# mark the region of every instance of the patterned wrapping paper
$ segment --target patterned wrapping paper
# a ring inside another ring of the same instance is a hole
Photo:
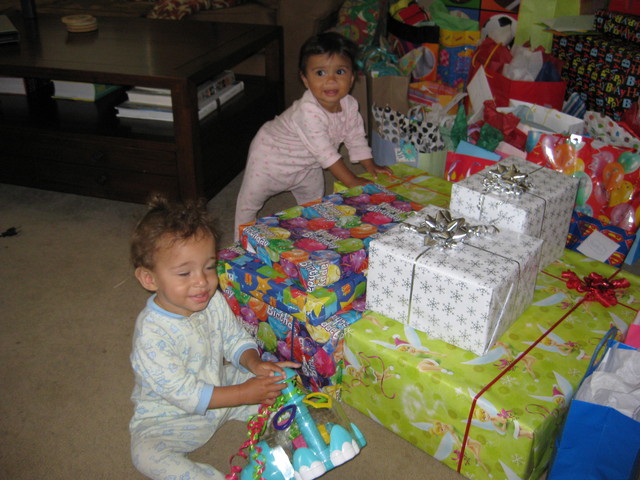
[[[574,92],[579,94],[587,109],[606,114],[616,121],[620,121],[625,110],[630,108],[640,95],[640,45],[624,40],[600,34],[553,36],[552,54],[564,62],[562,76],[567,82],[567,97]]]
[[[510,231],[502,231],[469,238],[462,244],[450,249],[424,245],[425,236],[398,226],[371,242],[370,249],[370,264],[367,289],[367,308],[447,342],[480,355],[487,351],[500,336],[530,304],[538,271],[542,240]],[[442,209],[431,205],[406,220],[407,224],[418,225],[429,216],[435,217]],[[456,211],[450,211],[452,218],[460,218]]]
[[[540,263],[541,269],[561,256],[564,251],[571,218],[574,207],[579,181],[569,176],[515,157],[509,157],[453,185],[450,207],[464,215],[501,228],[523,233],[543,239],[544,243]],[[528,175],[528,179],[532,186],[528,191],[520,195],[515,195],[496,192],[483,193],[483,182],[486,176],[498,166],[514,166],[519,171]]]
[[[636,234],[630,234],[621,228],[601,221],[590,216],[582,215],[574,210],[567,239],[566,248],[577,251],[593,232],[598,232],[618,245],[617,249],[603,262],[616,267],[621,267],[636,240]]]
[[[343,365],[343,343],[345,328],[360,319],[364,310],[364,298],[356,301],[317,326],[302,323],[295,317],[242,292],[238,283],[231,280],[224,272],[219,278],[222,292],[235,314],[256,340],[262,352],[262,358],[277,361],[292,360],[302,365],[298,371],[304,387],[315,392],[322,391],[338,399]]]
[[[547,167],[580,180],[576,201],[575,210],[580,213],[620,227],[632,234],[636,231],[640,217],[636,212],[640,205],[640,154],[631,151],[627,148],[618,147],[584,136],[576,135],[542,134],[533,148],[527,155],[527,160],[541,166]]]
[[[347,330],[344,347],[345,361],[341,399],[463,475],[476,480],[493,479],[539,479],[552,455],[554,438],[560,429],[568,403],[583,376],[596,345],[613,324],[624,333],[640,307],[640,278],[568,250],[563,257],[539,274],[533,303],[487,354],[479,357],[378,314],[365,312],[362,319]],[[568,288],[560,276],[568,268],[582,277],[595,271],[603,275],[627,278],[632,286],[617,292],[618,304],[607,309],[598,302],[583,301],[584,294]]]
[[[256,258],[294,280],[297,287],[310,293],[345,279],[352,275],[364,274],[367,269],[367,250],[370,239],[385,231],[423,206],[379,185],[371,184],[323,197],[321,201],[291,208],[267,217],[260,218],[255,223],[241,228],[241,240],[244,247]]]
[[[616,12],[609,11],[605,9],[596,10],[594,25],[597,31],[609,35],[636,43],[640,43],[640,17]]]
[[[451,191],[451,183],[441,178],[431,175],[427,172],[418,168],[399,163],[390,166],[394,175],[379,175],[374,179],[371,174],[366,173],[359,176],[373,181],[391,191],[409,199],[421,205],[435,205],[443,207],[447,207],[449,203]],[[333,186],[336,193],[340,193],[347,190],[346,186],[340,182],[336,181]],[[350,189],[357,193],[357,189]]]
[[[230,281],[242,292],[262,301],[269,305],[295,317],[302,322],[316,327],[363,295],[366,289],[366,277],[362,274],[355,274],[337,281],[329,287],[318,288],[312,292],[307,292],[298,287],[296,282],[271,266],[265,264],[253,255],[249,255],[239,244],[235,244],[230,248],[222,250],[219,255],[218,272],[219,276],[226,275]]]

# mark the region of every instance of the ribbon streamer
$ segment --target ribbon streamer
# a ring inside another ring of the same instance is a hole
[[[630,283],[626,278],[609,280],[597,273],[593,272],[586,276],[581,280],[575,272],[568,270],[562,273],[561,276],[566,282],[567,287],[582,293],[587,293],[584,297],[585,301],[598,301],[605,307],[615,306],[618,302],[615,290],[629,287]]]
[[[414,225],[404,222],[401,224],[401,228],[425,235],[424,246],[428,247],[453,248],[465,242],[468,238],[488,233],[495,233],[499,231],[498,228],[492,225],[469,225],[464,218],[452,218],[451,214],[449,210],[444,209],[438,211],[435,216],[429,215],[418,225]]]
[[[488,171],[483,178],[483,193],[493,192],[492,191],[518,196],[529,191],[534,186],[528,178],[528,174],[520,171],[515,165],[505,166],[499,163],[496,168]]]

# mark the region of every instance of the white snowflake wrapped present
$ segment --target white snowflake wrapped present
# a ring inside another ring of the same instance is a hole
[[[452,185],[450,208],[471,219],[484,223],[490,223],[501,229],[507,229],[544,239],[540,263],[541,269],[563,255],[578,188],[579,180],[570,176],[515,157],[509,157],[459,182]]]
[[[474,225],[459,216],[457,212],[433,206],[428,206],[410,217],[403,223],[382,234],[370,242],[367,288],[367,307],[373,311],[408,325],[435,338],[480,355],[484,354],[529,305],[533,297],[543,241],[537,238],[507,230],[501,231],[489,225]]]

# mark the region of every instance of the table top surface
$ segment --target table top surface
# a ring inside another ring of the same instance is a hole
[[[40,14],[35,20],[23,19],[19,13],[9,16],[22,36],[19,43],[0,45],[0,75],[29,76],[104,83],[138,83],[142,78],[148,86],[166,87],[176,82],[191,78],[196,83],[234,65],[264,47],[268,42],[281,38],[281,28],[273,26],[180,20],[155,20],[131,17],[97,17],[98,28],[95,32],[69,33],[60,16]]]

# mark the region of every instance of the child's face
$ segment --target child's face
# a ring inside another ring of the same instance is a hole
[[[218,279],[216,271],[216,263],[215,240],[209,235],[199,234],[186,240],[172,241],[171,237],[167,236],[162,239],[155,254],[155,267],[151,270],[140,267],[136,270],[136,277],[146,289],[157,293],[155,301],[159,306],[168,311],[180,315],[188,316],[195,312],[205,309],[216,290],[218,285]]]
[[[310,56],[307,62],[306,72],[301,75],[304,84],[311,92],[321,105],[329,112],[337,112],[341,111],[340,100],[348,94],[352,86],[355,79],[353,67],[349,59],[342,55],[319,54]]]

